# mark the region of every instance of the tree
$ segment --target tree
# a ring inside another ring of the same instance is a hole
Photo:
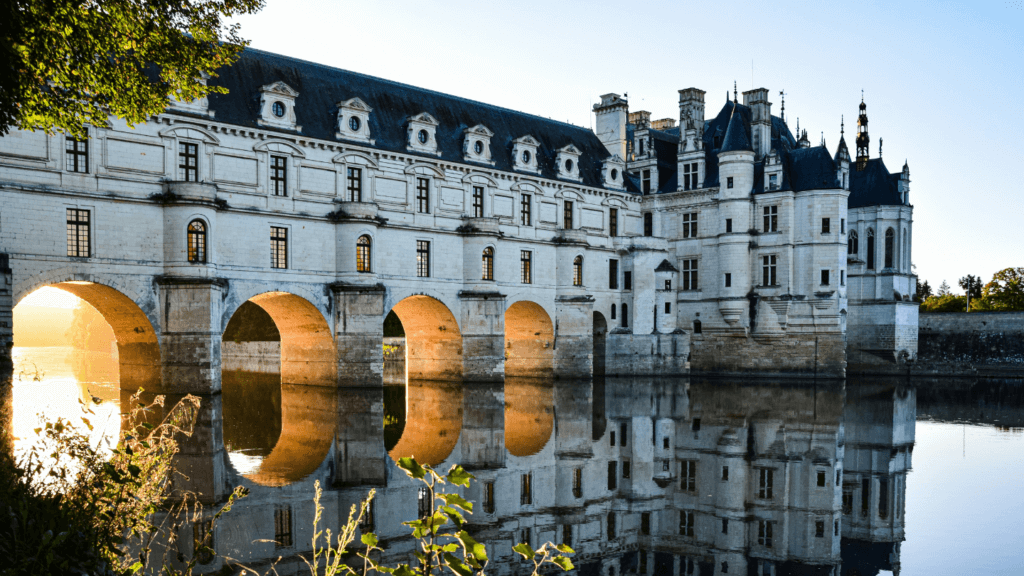
[[[961,288],[965,290],[965,293],[967,305],[967,312],[969,310],[972,299],[976,300],[981,298],[981,285],[980,278],[973,275],[967,275],[959,279],[958,283]]]
[[[916,299],[918,302],[922,302],[933,295],[932,289],[926,279],[924,282],[917,285],[916,295]]]
[[[951,294],[950,287],[948,283],[944,280],[943,280],[938,290],[937,296],[946,296]]]
[[[999,311],[1024,311],[1024,267],[1004,269],[994,274],[993,278],[982,290],[982,295],[987,309]]]
[[[134,126],[163,111],[171,96],[188,101],[227,91],[222,87],[207,87],[203,76],[215,76],[216,69],[234,62],[247,42],[238,36],[239,24],[226,25],[225,20],[240,14],[251,14],[262,8],[265,0],[53,0],[45,2],[30,0],[8,0],[0,3],[0,137],[16,126],[26,130],[63,131],[84,139],[85,125],[106,126],[110,113]]]
[[[967,308],[966,297],[949,294],[927,298],[920,306],[919,311],[923,313],[956,312],[964,312]]]

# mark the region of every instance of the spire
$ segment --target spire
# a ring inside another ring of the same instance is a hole
[[[781,103],[780,117],[781,121],[785,124],[785,94],[784,90],[780,91]]]
[[[821,146],[824,147],[826,146],[825,141],[825,139],[822,130],[821,135]]]
[[[882,148],[883,140],[881,137],[879,140],[879,156],[881,159],[882,155]]]
[[[847,145],[845,141],[845,125],[843,116],[841,116],[841,135],[834,158],[837,164],[843,161],[849,162],[850,158]]]
[[[728,92],[728,89],[726,93],[727,95],[727,102],[730,102],[730,96]]]
[[[738,102],[738,97],[737,84],[735,80],[734,81],[734,87],[733,100],[734,102]]]
[[[862,92],[862,101],[859,106],[858,129],[856,142],[857,148],[857,156],[856,160],[857,170],[861,171],[865,169],[869,158],[869,148],[870,138],[868,132],[868,119],[866,111],[866,105],[863,99],[863,90]]]
[[[841,115],[841,138],[844,134],[844,117],[845,116]]]
[[[740,115],[735,114],[736,106],[734,102],[733,112],[731,115],[723,140],[720,152],[749,151],[753,151]]]

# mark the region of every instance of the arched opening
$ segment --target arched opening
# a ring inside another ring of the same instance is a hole
[[[531,456],[542,450],[551,437],[554,427],[553,388],[550,380],[544,381],[531,378],[506,377],[504,386],[505,398],[504,424],[506,448],[511,455],[519,457]]]
[[[848,238],[848,255],[857,256],[859,250],[858,239],[858,235],[856,230],[850,230]]]
[[[621,319],[621,327],[626,328],[629,326],[628,319],[628,305],[624,303],[622,304]]]
[[[875,269],[875,238],[873,229],[869,228],[867,232],[866,253],[866,268],[870,270]]]
[[[123,399],[140,388],[154,391],[160,388],[161,363],[158,337],[148,317],[132,299],[112,287],[87,281],[67,281],[36,289],[18,302],[13,311],[14,347],[13,418],[11,425],[16,449],[32,443],[38,423],[37,414],[44,414],[49,421],[59,417],[79,426],[97,442],[112,448],[117,442],[120,430]],[[93,427],[92,432],[82,423],[83,407],[89,407],[95,414],[88,417]]]
[[[482,257],[482,280],[489,281],[494,281],[494,276],[493,264],[494,262],[494,249],[491,247],[487,247],[483,250]]]
[[[358,238],[356,248],[356,262],[357,272],[364,273],[368,273],[372,272],[372,243],[369,235],[363,235]]]
[[[895,234],[893,228],[888,228],[885,233],[884,248],[884,268],[894,268],[894,254]]]
[[[593,376],[604,376],[605,372],[606,344],[606,337],[608,330],[608,324],[603,315],[596,310],[593,314]],[[614,304],[612,308],[614,314]]]
[[[280,486],[301,480],[316,470],[326,458],[334,437],[337,414],[335,353],[330,328],[322,313],[304,298],[289,293],[273,292],[258,295],[241,304],[229,319],[222,337],[222,385],[223,437],[229,461],[236,472],[261,485]]]
[[[206,225],[202,220],[196,219],[189,223],[187,231],[187,239],[188,247],[187,256],[190,263],[207,263],[207,232]]]
[[[526,301],[520,301],[511,305],[505,312],[505,377],[550,377],[553,373],[553,325],[547,312],[538,304]]]
[[[391,310],[400,322],[405,338],[407,380],[460,380],[462,376],[462,337],[455,316],[442,302],[429,296],[415,295],[406,298],[397,303]]]
[[[573,286],[583,286],[583,256],[575,256],[573,263]]]

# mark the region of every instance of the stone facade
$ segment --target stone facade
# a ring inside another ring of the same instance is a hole
[[[977,375],[996,376],[1002,374],[1009,376],[1018,375],[1024,363],[1024,312],[972,312],[968,313],[933,313],[920,315],[919,354],[917,363],[912,366],[914,373]]]

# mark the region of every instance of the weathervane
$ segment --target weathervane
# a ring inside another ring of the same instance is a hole
[[[781,101],[781,106],[780,117],[783,123],[785,123],[785,94],[784,90],[780,91]]]

